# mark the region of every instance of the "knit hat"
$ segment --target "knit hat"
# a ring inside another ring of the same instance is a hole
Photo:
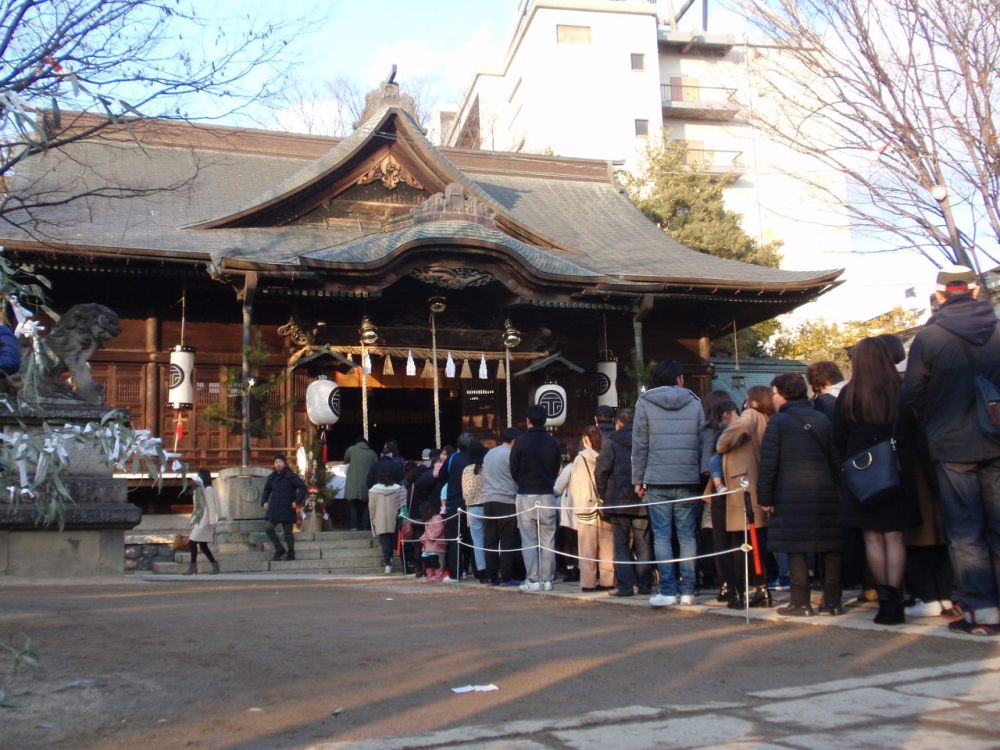
[[[965,292],[978,286],[974,272],[969,267],[962,265],[952,265],[944,267],[938,272],[936,282],[936,291],[941,292]]]
[[[310,493],[314,493],[318,494],[320,493],[320,489],[317,485],[312,485],[307,488],[307,492]]]
[[[421,459],[425,461],[431,459],[432,453],[431,449],[427,448],[422,450]]]
[[[277,453],[274,457],[273,461],[277,461],[280,460],[283,462],[287,464],[287,460],[285,455],[281,453]]]

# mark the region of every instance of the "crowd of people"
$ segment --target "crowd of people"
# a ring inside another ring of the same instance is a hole
[[[906,352],[895,335],[861,339],[850,351],[850,379],[832,362],[815,362],[805,373],[780,373],[769,385],[752,386],[740,404],[726,391],[711,391],[702,399],[685,386],[683,365],[672,360],[656,364],[651,385],[632,407],[601,407],[576,444],[560,445],[546,429],[546,411],[536,404],[526,410],[526,430],[506,429],[489,451],[469,432],[439,451],[424,450],[420,462],[405,462],[393,440],[377,456],[361,437],[347,452],[347,493],[353,529],[371,528],[381,541],[388,575],[399,535],[405,568],[427,581],[450,581],[475,576],[481,583],[547,592],[559,574],[588,592],[603,591],[614,597],[648,596],[651,607],[691,604],[707,591],[731,608],[774,606],[774,590],[789,590],[789,603],[776,611],[787,618],[844,614],[844,588],[859,588],[860,598],[878,602],[875,623],[897,625],[912,617],[951,615],[950,630],[976,635],[1000,634],[1000,425],[988,383],[1000,383],[1000,335],[995,314],[971,270],[954,266],[938,273],[935,313]],[[277,464],[269,482],[271,500],[301,491]],[[273,524],[285,520],[269,510],[269,533],[277,551],[282,549]],[[752,561],[744,565],[743,538],[752,538]],[[287,555],[295,554],[286,525]]]

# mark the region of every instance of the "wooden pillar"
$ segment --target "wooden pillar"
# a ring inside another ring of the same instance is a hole
[[[244,275],[244,285],[240,295],[242,303],[242,347],[241,370],[242,411],[241,428],[241,467],[248,467],[250,462],[251,439],[250,432],[250,410],[249,383],[251,375],[250,355],[252,344],[252,306],[257,287],[257,272],[249,271]]]
[[[149,361],[143,366],[145,387],[144,410],[145,427],[150,430],[153,435],[159,435],[161,424],[160,415],[161,403],[159,361],[159,319],[154,311],[145,321],[145,348]]]
[[[698,345],[699,357],[703,365],[709,365],[711,361],[711,339],[707,336],[702,335],[698,340]]]

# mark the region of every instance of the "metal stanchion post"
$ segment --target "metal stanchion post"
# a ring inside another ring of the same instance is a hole
[[[749,576],[749,555],[751,547],[748,543],[748,522],[746,516],[744,518],[743,543],[741,548],[744,555],[744,564],[745,586],[744,596],[745,608],[745,615],[746,623],[749,624],[750,591]]]
[[[541,525],[540,520],[540,511],[538,502],[536,501],[535,505],[536,525],[536,546],[537,568],[538,575],[539,593],[541,593],[543,589],[542,578],[542,552],[540,530]]]
[[[456,581],[461,582],[462,559],[462,537],[461,533],[462,519],[462,513],[461,509],[456,509],[457,519],[457,530],[456,553],[455,562],[457,570],[454,574]]]

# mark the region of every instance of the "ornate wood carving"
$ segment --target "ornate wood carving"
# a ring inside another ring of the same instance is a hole
[[[455,267],[440,265],[413,268],[408,274],[424,283],[437,287],[453,290],[459,290],[486,285],[494,280],[493,274],[477,268]]]
[[[456,218],[489,226],[495,226],[494,219],[495,213],[479,200],[473,196],[466,196],[462,185],[458,183],[450,183],[446,187],[444,192],[435,194],[413,209],[413,220],[415,224],[425,222]]]
[[[387,153],[380,162],[360,176],[356,181],[355,185],[365,185],[379,180],[390,190],[395,189],[401,182],[419,190],[423,190],[423,186],[401,166],[391,153]]]

